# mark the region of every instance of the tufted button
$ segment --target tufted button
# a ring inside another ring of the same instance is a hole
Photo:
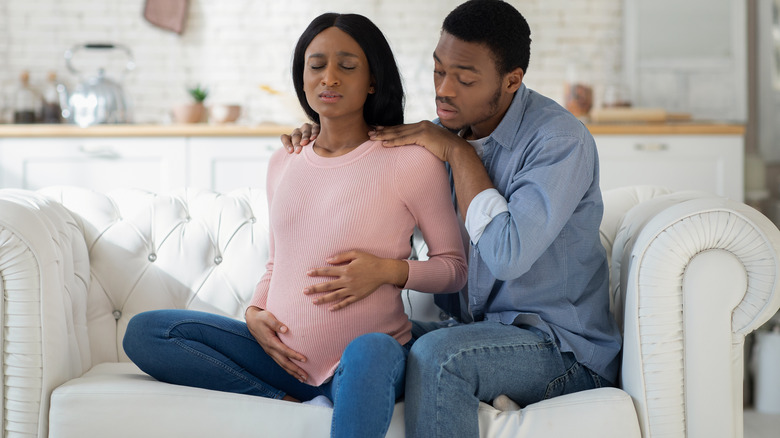
[[[151,262],[155,262],[157,258],[157,255],[154,253],[150,253],[148,256],[148,260]]]
[[[223,260],[222,256],[216,256],[214,260],[215,265],[216,264],[220,264]]]
[[[112,313],[112,314],[115,319],[115,320],[119,320],[121,318],[122,314],[123,313],[119,310],[114,310]]]
[[[254,217],[252,217],[249,219],[251,223],[256,223],[257,219]]]

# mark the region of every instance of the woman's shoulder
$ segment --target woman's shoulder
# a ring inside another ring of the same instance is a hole
[[[379,145],[382,149],[386,150],[388,154],[393,155],[399,163],[417,163],[420,165],[430,165],[437,162],[443,164],[439,159],[424,147],[414,144],[400,146],[386,147]]]

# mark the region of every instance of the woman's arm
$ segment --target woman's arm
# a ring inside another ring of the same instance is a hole
[[[278,334],[287,332],[288,328],[273,315],[265,309],[267,296],[273,272],[275,247],[273,230],[269,220],[269,254],[266,266],[266,271],[257,285],[252,299],[245,312],[245,321],[250,332],[268,355],[287,372],[304,383],[308,376],[293,360],[305,362],[306,357],[288,347],[279,339]],[[275,188],[275,166],[278,161],[275,156],[270,160],[267,181],[267,193],[268,205],[270,206]]]
[[[406,261],[409,265],[409,275],[405,287],[422,292],[437,293],[449,293],[459,291],[466,283],[468,274],[464,248],[464,237],[452,200],[452,194],[446,169],[443,163],[426,149],[418,146],[404,148],[405,153],[400,155],[396,177],[396,183],[399,193],[404,199],[408,208],[414,217],[428,247],[428,261]]]

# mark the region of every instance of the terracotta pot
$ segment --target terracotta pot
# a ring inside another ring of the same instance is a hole
[[[215,123],[231,123],[236,121],[239,117],[241,113],[241,106],[234,104],[218,104],[216,105],[212,105],[209,110],[209,121]]]
[[[204,105],[201,103],[192,103],[190,104],[186,104],[175,106],[172,111],[172,115],[174,123],[200,123],[205,121],[206,111]]]

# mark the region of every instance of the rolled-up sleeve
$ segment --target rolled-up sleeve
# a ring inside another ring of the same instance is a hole
[[[474,247],[493,275],[501,281],[517,278],[526,273],[530,268],[559,235],[593,181],[595,152],[576,136],[562,135],[545,138],[529,151],[523,165],[518,167],[505,193],[506,209],[492,216],[474,243]],[[499,211],[500,207],[489,207],[487,217],[493,211]],[[486,219],[477,217],[476,224]],[[475,206],[471,204],[467,218]],[[495,203],[493,196],[487,203]],[[474,225],[475,231],[479,231],[480,226]],[[486,214],[474,212],[480,216]]]

